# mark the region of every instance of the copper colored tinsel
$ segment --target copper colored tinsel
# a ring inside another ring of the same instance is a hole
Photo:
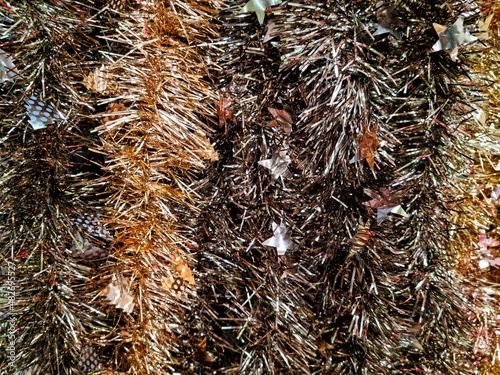
[[[187,335],[184,317],[190,308],[195,280],[191,269],[194,262],[191,251],[197,245],[188,238],[193,230],[190,219],[197,213],[196,204],[199,199],[191,184],[207,160],[218,160],[207,136],[208,126],[207,120],[214,111],[215,95],[208,88],[208,69],[195,45],[216,35],[208,20],[212,11],[210,2],[177,1],[172,2],[157,2],[122,17],[104,38],[117,44],[121,54],[117,57],[112,52],[108,55],[92,88],[96,91],[101,80],[111,87],[96,98],[105,109],[100,114],[102,125],[97,128],[103,144],[98,148],[106,155],[105,173],[109,178],[106,188],[107,197],[104,206],[109,216],[108,224],[115,232],[113,266],[102,268],[95,281],[110,283],[112,275],[126,279],[130,287],[127,293],[134,297],[135,305],[129,314],[122,315],[114,346],[113,361],[119,367],[137,374],[172,373],[187,366],[186,360],[195,349],[196,339]]]

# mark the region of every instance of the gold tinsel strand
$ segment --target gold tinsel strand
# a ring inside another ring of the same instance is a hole
[[[108,179],[104,204],[108,218],[108,224],[115,234],[112,253],[113,263],[102,270],[96,279],[103,289],[99,297],[107,299],[108,313],[116,315],[119,321],[110,345],[114,367],[135,374],[171,373],[185,369],[197,342],[187,337],[183,320],[194,297],[195,283],[193,252],[197,245],[190,237],[199,199],[192,183],[207,161],[218,160],[209,140],[209,122],[215,118],[215,95],[209,88],[209,72],[204,55],[208,52],[198,45],[209,41],[217,35],[209,20],[214,14],[215,1],[141,1],[139,9],[126,12],[104,38],[116,46],[116,52],[104,55],[105,63],[86,78],[87,88],[99,95],[98,102],[102,110],[98,116],[103,124],[97,128],[102,144],[94,146],[106,157],[105,173]]]
[[[476,119],[469,143],[474,153],[475,163],[472,178],[463,186],[464,198],[460,211],[455,215],[455,219],[460,222],[459,226],[471,230],[458,232],[456,244],[458,253],[465,253],[461,267],[469,279],[469,293],[476,309],[469,316],[476,326],[472,334],[474,342],[473,352],[476,356],[480,375],[500,375],[500,337],[498,333],[500,326],[500,274],[498,270],[500,255],[499,249],[500,231],[499,201],[497,190],[500,183],[500,99],[499,95],[500,83],[498,79],[500,75],[500,5],[493,1],[479,1],[483,16],[476,28],[482,45],[470,48],[473,76],[476,82],[482,82],[485,95],[480,97],[473,115]]]

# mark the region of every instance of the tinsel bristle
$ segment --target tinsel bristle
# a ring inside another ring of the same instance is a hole
[[[500,6],[493,1],[351,0],[329,1],[236,0],[231,2],[182,0],[121,1],[20,0],[0,3],[0,141],[0,243],[2,247],[0,337],[0,374],[396,374],[500,374],[498,269],[500,265],[499,200],[500,193],[499,100]]]

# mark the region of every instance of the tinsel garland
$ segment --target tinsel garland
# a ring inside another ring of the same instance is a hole
[[[96,147],[106,155],[105,174],[109,176],[105,191],[108,195],[103,204],[109,216],[108,225],[114,230],[113,264],[101,270],[95,280],[108,283],[103,292],[110,302],[124,311],[117,329],[117,337],[108,344],[114,346],[113,362],[117,367],[135,374],[170,374],[190,367],[185,358],[190,358],[199,338],[188,336],[184,316],[189,312],[195,280],[191,270],[197,245],[188,234],[194,231],[192,224],[199,198],[192,185],[207,160],[217,160],[217,156],[208,138],[208,121],[214,118],[215,94],[208,89],[210,72],[197,45],[211,41],[217,35],[209,21],[215,12],[213,1],[159,1],[143,4],[139,11],[124,14],[104,38],[115,44],[117,51],[106,55],[104,64],[88,78],[88,88],[100,93],[98,103],[106,107],[101,113],[103,124],[97,129],[103,144]]]
[[[111,327],[109,320],[99,320],[88,294],[88,283],[95,269],[81,257],[90,242],[95,240],[84,227],[78,224],[84,217],[98,214],[100,209],[94,196],[100,189],[96,171],[86,159],[91,142],[86,135],[96,124],[88,116],[93,112],[80,92],[83,73],[95,59],[98,46],[96,8],[61,0],[48,2],[35,1],[10,3],[0,2],[2,42],[1,65],[1,165],[0,198],[3,234],[0,240],[2,251],[2,347],[7,350],[0,352],[0,372],[5,375],[24,371],[47,374],[68,373],[85,369],[78,365],[83,350],[93,344],[93,332],[101,332]]]
[[[204,330],[211,331],[207,346],[211,354],[204,371],[245,374],[318,373],[347,374],[469,374],[475,371],[468,314],[472,305],[464,291],[465,279],[455,270],[458,264],[452,241],[457,226],[449,218],[461,205],[459,182],[468,179],[472,165],[466,132],[476,88],[460,81],[468,72],[466,57],[444,39],[436,45],[440,35],[452,38],[445,30],[452,25],[465,42],[475,39],[462,28],[474,25],[480,9],[472,2],[401,1],[396,4],[363,1],[309,2],[275,2],[267,9],[265,27],[259,24],[265,13],[254,7],[257,18],[238,0],[222,11],[223,33],[228,44],[221,64],[225,72],[219,102],[222,129],[216,143],[221,159],[207,178],[214,184],[205,191],[210,200],[198,239],[204,250],[200,263],[204,289],[198,291]]]
[[[66,0],[0,2],[2,43],[0,53],[1,129],[1,196],[2,296],[1,334],[0,373],[49,374],[107,373],[165,374],[498,374],[498,212],[498,133],[499,5],[472,1],[323,1],[238,0],[231,2],[176,0],[75,2]]]

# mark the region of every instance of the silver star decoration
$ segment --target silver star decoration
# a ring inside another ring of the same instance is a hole
[[[407,214],[400,204],[403,194],[400,192],[392,192],[387,188],[381,188],[379,193],[370,189],[364,189],[364,192],[372,198],[370,201],[363,202],[364,205],[373,208],[377,209],[377,222],[380,223],[386,218],[389,213],[391,213],[402,216],[406,216]]]
[[[282,0],[249,0],[245,5],[240,11],[239,14],[244,13],[255,12],[257,16],[259,23],[263,24],[265,13],[266,8],[272,6],[277,5],[282,3]]]
[[[287,151],[283,150],[278,153],[274,153],[271,159],[262,160],[257,163],[261,165],[270,170],[271,175],[273,180],[279,179],[279,177],[283,178],[287,178],[290,176],[290,172],[287,170],[288,166],[291,162],[291,158],[287,155]]]
[[[278,225],[273,220],[272,224],[273,232],[273,237],[268,239],[263,242],[263,245],[268,246],[275,247],[277,250],[278,256],[281,256],[285,254],[287,250],[293,246],[293,242],[290,239],[289,229],[284,224]]]
[[[456,22],[452,25],[448,27],[436,23],[432,23],[434,28],[440,39],[432,47],[433,51],[438,51],[445,50],[449,51],[451,57],[454,62],[457,58],[458,52],[458,47],[465,44],[470,43],[478,39],[473,36],[466,30],[465,30],[463,25],[464,21],[464,17],[459,17]]]

